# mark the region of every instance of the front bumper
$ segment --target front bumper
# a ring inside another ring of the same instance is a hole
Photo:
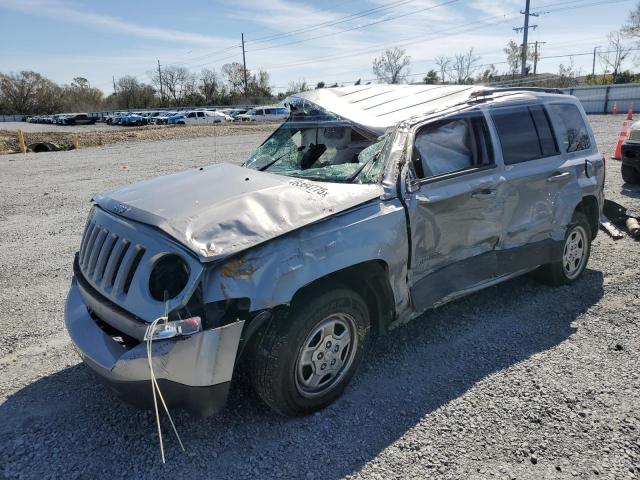
[[[224,406],[233,372],[237,350],[244,322],[240,321],[218,328],[206,330],[190,336],[154,341],[152,345],[152,362],[155,374],[168,406],[183,408],[191,413],[205,416],[215,413]],[[107,319],[96,319],[91,313],[83,296],[84,292],[78,285],[78,281],[74,276],[65,307],[65,323],[71,339],[84,362],[125,401],[140,407],[149,407],[153,406],[150,375],[145,342],[124,342],[121,335],[106,327]]]

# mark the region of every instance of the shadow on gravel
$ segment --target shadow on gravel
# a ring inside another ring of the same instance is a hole
[[[627,183],[624,183],[620,192],[620,194],[628,197],[635,198],[640,198],[640,186]]]
[[[572,323],[603,296],[603,274],[589,269],[576,285],[556,289],[540,285],[525,277],[506,282],[430,312],[410,324],[379,340],[368,356],[360,373],[342,398],[321,413],[306,418],[288,419],[275,415],[245,388],[233,388],[227,409],[210,419],[196,419],[177,411],[174,417],[188,451],[181,453],[166,420],[163,424],[168,464],[161,466],[153,416],[150,412],[138,411],[118,401],[80,364],[30,384],[10,397],[0,408],[0,466],[0,476],[103,478],[173,477],[256,478],[308,478],[337,479],[357,471],[437,409],[463,395],[486,377],[500,372],[516,396],[522,376],[535,380],[535,373],[516,365],[534,354],[549,350],[569,338],[577,327]],[[509,367],[519,368],[516,381],[510,379]],[[426,432],[425,440],[441,431]],[[412,448],[397,442],[393,448]]]

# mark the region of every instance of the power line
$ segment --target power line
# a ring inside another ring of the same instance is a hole
[[[443,3],[424,8],[411,12],[379,20],[362,25],[359,25],[335,32],[318,35],[317,36],[303,39],[285,43],[252,49],[252,52],[276,48],[303,43],[310,41],[356,30],[362,29],[379,24],[413,15],[458,2],[460,0],[450,0]]]
[[[258,38],[253,40],[248,40],[247,43],[253,43],[271,41],[282,38],[328,27],[347,22],[357,18],[359,18],[391,9],[416,1],[417,0],[400,0],[390,4],[357,12],[337,19],[327,21],[290,31]]]

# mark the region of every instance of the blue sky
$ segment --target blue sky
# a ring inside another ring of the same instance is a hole
[[[285,89],[290,81],[303,79],[312,84],[321,80],[328,83],[372,79],[371,61],[387,47],[403,46],[412,59],[413,81],[422,78],[419,74],[435,67],[433,59],[441,55],[452,55],[474,47],[483,64],[495,63],[498,70],[505,70],[503,48],[509,39],[521,42],[521,35],[511,29],[521,24],[525,0],[342,0],[313,1],[275,0],[207,0],[156,1],[0,0],[0,71],[35,70],[60,83],[69,83],[74,76],[83,76],[107,93],[111,91],[111,78],[131,74],[146,82],[158,58],[163,65],[176,64],[197,72],[206,67],[218,69],[224,63],[242,60],[240,34],[245,33],[248,69],[262,68],[269,72],[275,92]],[[544,41],[538,72],[556,72],[560,63],[568,64],[569,58],[543,58],[552,56],[589,52],[597,45],[606,46],[606,34],[622,25],[637,0],[531,0],[532,11],[543,13],[531,21],[539,27],[530,33],[530,41]],[[586,55],[572,57],[583,73],[590,73],[592,58]],[[348,18],[344,17],[372,9],[378,10]],[[625,66],[634,67],[632,58]]]

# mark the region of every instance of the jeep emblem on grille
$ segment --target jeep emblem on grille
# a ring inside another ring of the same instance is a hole
[[[124,204],[120,203],[116,204],[112,207],[112,209],[113,211],[118,214],[122,214],[129,210],[130,207]]]

